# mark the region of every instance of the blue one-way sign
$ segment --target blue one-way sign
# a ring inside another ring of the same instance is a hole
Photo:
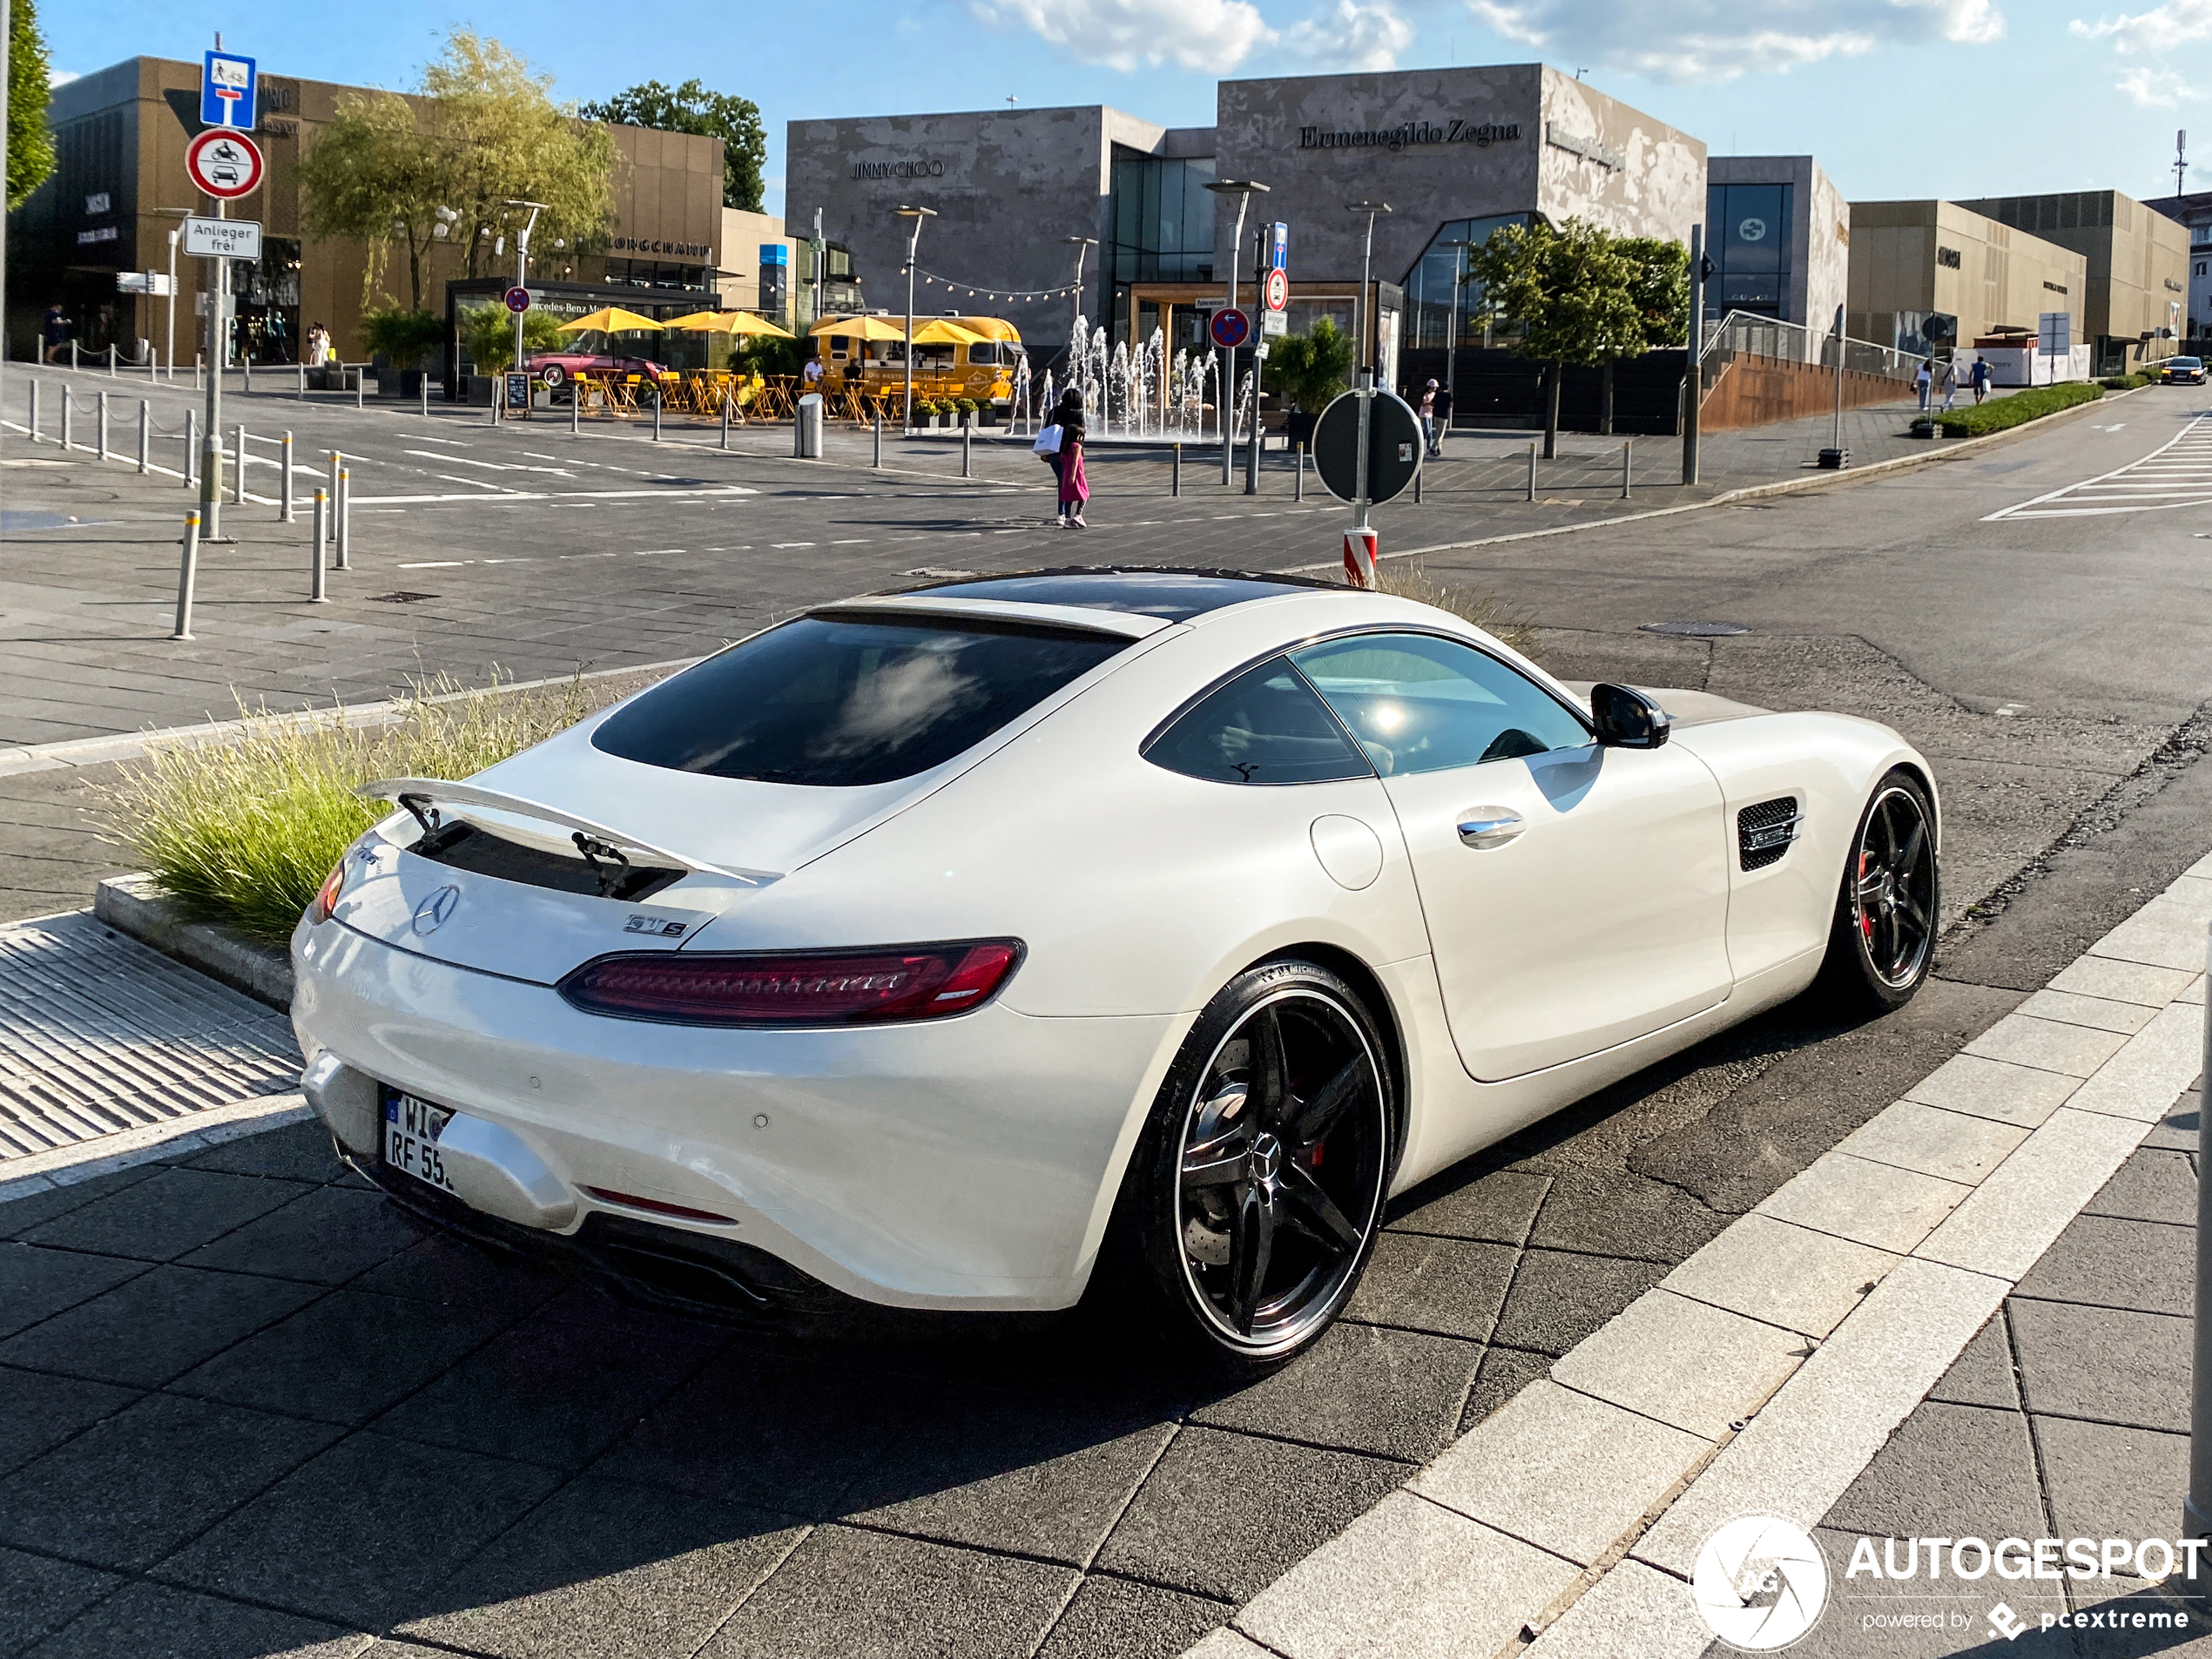
[[[218,51],[208,51],[205,56],[200,118],[205,125],[251,132],[257,125],[257,76],[254,58]]]

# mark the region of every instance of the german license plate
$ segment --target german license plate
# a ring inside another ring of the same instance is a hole
[[[451,1194],[455,1191],[444,1171],[436,1143],[453,1112],[408,1094],[388,1088],[384,1092],[384,1160],[388,1166]]]

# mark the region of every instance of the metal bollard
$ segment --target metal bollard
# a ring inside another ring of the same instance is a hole
[[[961,475],[965,479],[972,476],[972,426],[963,422],[961,428],[962,440]]]
[[[720,432],[719,447],[725,451],[729,448],[732,407],[734,400],[733,389],[720,400]]]
[[[78,342],[73,336],[70,341],[71,354],[71,368],[73,372],[78,371],[79,366],[79,352]]]
[[[327,529],[328,499],[326,490],[319,486],[315,492],[314,508],[313,556],[310,599],[314,603],[327,603],[325,557]]]
[[[335,548],[335,567],[341,570],[349,569],[350,473],[347,469],[339,472],[336,501]]]
[[[200,518],[197,511],[187,514],[183,541],[177,603],[172,639],[191,640],[192,611],[200,535]]]
[[[418,381],[419,403],[419,413],[426,420],[429,415],[429,376],[426,372],[420,374]]]
[[[141,400],[139,418],[137,472],[143,476],[150,471],[150,449],[152,429],[150,401]]]
[[[1528,453],[1528,474],[1527,496],[1527,502],[1534,502],[1537,498],[1537,476],[1538,445],[1532,441]]]
[[[198,411],[192,409],[186,409],[184,438],[185,452],[184,481],[187,488],[196,488],[198,481],[198,448],[197,427]]]
[[[196,392],[204,389],[204,381],[206,368],[206,353],[195,353],[195,370],[194,388]]]
[[[241,422],[234,426],[233,471],[232,500],[234,505],[242,505],[246,500],[246,474],[247,443],[246,429]]]
[[[242,354],[241,358],[243,378],[243,394],[250,395],[253,390],[252,382],[253,360],[249,354]]]
[[[108,435],[109,394],[104,390],[97,394],[97,454],[99,460],[104,462],[109,459]]]
[[[1413,503],[1419,505],[1422,502],[1425,467],[1417,466],[1413,484]]]
[[[882,464],[882,445],[883,426],[881,412],[878,408],[873,420],[873,449],[872,467],[880,469]]]
[[[359,368],[353,371],[354,384],[356,395],[356,409],[365,408],[365,372]]]
[[[328,453],[328,470],[327,489],[334,509],[339,495],[339,479],[343,462],[341,451],[333,450]]]
[[[65,384],[62,389],[61,423],[61,444],[65,453],[75,448],[73,438],[73,399],[69,387]]]
[[[111,341],[107,349],[108,360],[108,372],[111,379],[118,374],[118,355],[116,344]]]
[[[500,424],[501,407],[503,398],[503,385],[499,377],[493,377],[489,423],[495,428]]]
[[[659,387],[657,382],[653,389],[652,407],[653,414],[652,438],[655,442],[661,441],[662,428],[663,399]]]
[[[43,441],[40,429],[40,383],[34,380],[29,382],[29,400],[28,421],[30,441],[34,445]]]
[[[1305,462],[1305,447],[1302,442],[1295,446],[1295,469],[1294,502],[1302,502],[1304,496]]]
[[[1632,441],[1624,441],[1622,446],[1622,499],[1626,500],[1631,498],[1632,482]]]
[[[1171,445],[1171,472],[1170,492],[1171,497],[1179,497],[1181,494],[1183,452],[1183,446],[1179,442]]]
[[[306,391],[305,374],[306,364],[302,361],[296,365],[297,381],[296,397],[298,401],[304,401]]]
[[[582,399],[575,382],[571,381],[571,435],[580,435],[580,415]]]
[[[295,523],[293,469],[293,435],[288,430],[283,434],[280,447],[281,466],[280,491],[280,523]]]

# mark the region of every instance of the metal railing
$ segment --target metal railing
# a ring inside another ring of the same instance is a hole
[[[1833,333],[1756,314],[1730,310],[1717,319],[1707,320],[1700,352],[1702,380],[1709,390],[1723,367],[1735,356],[1750,356],[1835,368],[1838,341]],[[1845,336],[1840,341],[1844,370],[1909,381],[1925,356]]]

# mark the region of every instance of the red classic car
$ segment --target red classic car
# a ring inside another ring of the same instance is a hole
[[[604,375],[637,374],[655,381],[665,376],[675,379],[675,372],[648,359],[600,352],[563,350],[525,353],[525,364],[529,372],[541,379],[549,388],[559,389],[577,374]]]

